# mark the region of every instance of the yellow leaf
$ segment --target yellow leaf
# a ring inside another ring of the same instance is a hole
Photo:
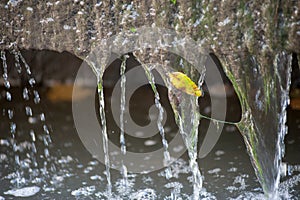
[[[182,91],[190,95],[192,95],[200,97],[202,94],[201,90],[197,87],[197,86],[188,76],[183,73],[179,72],[173,72],[168,74],[170,79],[171,84],[177,89]]]

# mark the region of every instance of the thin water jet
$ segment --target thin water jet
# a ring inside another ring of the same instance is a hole
[[[169,165],[171,161],[170,154],[168,150],[168,141],[166,140],[165,131],[162,123],[164,115],[164,110],[160,102],[160,97],[156,87],[155,82],[154,76],[149,66],[144,66],[145,73],[149,82],[154,93],[155,99],[155,105],[159,111],[159,115],[157,120],[157,124],[161,137],[164,150],[164,158],[163,163],[164,161],[164,166],[166,166],[165,173],[166,171],[166,179],[170,179],[172,177],[172,173],[169,167]]]
[[[121,81],[121,87],[120,106],[120,138],[121,152],[124,157],[121,161],[122,166],[121,167],[121,173],[123,177],[124,181],[124,186],[126,187],[128,184],[128,174],[126,165],[124,163],[124,159],[126,159],[126,143],[125,138],[124,119],[124,114],[126,101],[125,97],[126,87],[126,77],[125,73],[126,69],[126,62],[129,57],[128,55],[123,56],[123,57],[120,69]]]
[[[104,93],[103,89],[103,85],[102,76],[99,74],[97,74],[97,81],[99,101],[99,110],[102,129],[102,131],[103,149],[105,157],[106,175],[105,173],[107,180],[107,191],[109,198],[112,194],[112,187],[110,169],[110,161],[109,157],[108,140],[107,127],[106,123],[105,110]]]

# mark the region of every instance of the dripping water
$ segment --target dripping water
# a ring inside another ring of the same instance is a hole
[[[20,51],[14,50],[13,52],[15,59],[15,65],[19,74],[20,73],[22,72],[20,61],[20,59],[25,68],[26,73],[28,77],[28,83],[30,87],[30,89],[29,89],[25,86],[23,90],[23,96],[24,100],[30,100],[30,95],[32,95],[32,99],[34,103],[34,104],[38,105],[40,102],[40,97],[39,93],[35,88],[36,84],[36,80],[32,74],[30,67],[27,63],[25,59],[22,55]],[[44,160],[42,172],[45,174],[43,175],[48,175],[48,169],[47,171],[48,163],[49,158],[50,160],[49,145],[52,141],[51,142],[50,132],[48,126],[46,123],[46,120],[45,115],[42,111],[40,114],[36,114],[37,117],[33,117],[33,112],[31,107],[29,106],[25,106],[26,115],[28,116],[28,122],[30,123],[34,123],[37,121],[41,122],[43,133],[42,138],[44,146]],[[33,145],[33,150],[36,149],[35,144],[35,135],[33,138],[32,136],[36,133],[32,130],[30,130],[30,134],[33,140],[34,139],[34,141],[32,141]],[[53,165],[49,168],[53,171],[55,171],[55,166]],[[35,165],[38,166],[37,162]]]
[[[18,146],[16,136],[17,126],[15,122],[13,121],[14,113],[13,109],[8,109],[7,111],[10,122],[11,143],[14,154],[16,167],[15,166],[16,173],[16,177],[15,181],[16,187],[20,187],[21,184],[24,183],[24,179],[22,179],[21,173],[19,169],[20,167],[20,159],[18,153]],[[6,89],[6,94],[5,92],[6,100],[10,102],[12,101],[12,97],[10,91],[10,84],[8,78],[8,68],[6,58],[5,51],[1,51],[1,55],[3,71],[3,75],[4,85]]]

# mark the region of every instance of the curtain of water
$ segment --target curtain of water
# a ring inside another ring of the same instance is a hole
[[[126,87],[126,77],[125,73],[126,69],[126,61],[129,56],[128,55],[124,55],[123,58],[122,63],[120,68],[121,82],[121,91],[120,102],[121,100],[120,107],[120,138],[121,152],[124,157],[125,157],[126,153],[126,143],[124,133],[125,132],[124,127],[124,114],[126,101],[125,97]],[[121,173],[123,177],[123,184],[126,186],[128,182],[127,172],[127,168],[125,164],[124,163],[123,157],[122,160]]]
[[[279,197],[277,192],[280,180],[281,161],[284,154],[284,137],[287,132],[286,121],[286,108],[289,102],[289,90],[291,71],[291,56],[283,51],[278,54],[269,55],[268,59],[257,56],[253,56],[247,55],[247,62],[243,63],[243,67],[239,69],[229,69],[228,73],[239,96],[241,102],[243,113],[241,122],[238,123],[238,127],[244,138],[254,169],[267,197],[273,199]],[[264,64],[259,63],[259,59],[264,59]],[[242,81],[234,81],[236,80],[244,80]]]

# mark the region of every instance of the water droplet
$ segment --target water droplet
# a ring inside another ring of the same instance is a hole
[[[6,99],[9,101],[13,100],[12,99],[11,93],[7,91],[6,94]]]
[[[45,121],[45,114],[43,113],[40,114],[40,119],[41,121]]]
[[[25,87],[23,90],[23,99],[25,100],[29,100],[29,93],[27,88]]]
[[[10,125],[10,131],[12,134],[16,133],[16,124],[12,122]]]
[[[95,166],[99,164],[99,162],[95,160],[96,161],[91,161],[87,164],[90,165]]]
[[[27,116],[32,116],[32,109],[28,106],[27,107],[26,105],[25,110]]]
[[[43,125],[43,129],[46,134],[49,135],[49,130],[47,126],[48,125]]]
[[[19,167],[20,163],[19,155],[15,155],[15,162]]]
[[[44,145],[47,146],[50,144],[48,142],[46,136],[44,136],[43,139]]]
[[[72,160],[73,162],[73,158],[72,157],[68,155],[69,156],[62,156],[61,159],[58,160],[58,163],[62,164],[66,164],[71,162]],[[80,164],[76,167],[81,168],[84,166]],[[82,167],[77,167],[80,165]]]
[[[44,150],[44,154],[47,159],[50,155],[48,148],[45,148]]]
[[[55,166],[56,165],[52,163],[50,169],[52,172],[56,172],[57,171]],[[68,174],[65,176],[68,177]]]
[[[35,90],[33,91],[34,95],[34,103],[37,104],[40,102],[40,97],[38,91]]]
[[[94,168],[91,166],[89,166],[85,168],[83,172],[86,174],[91,172]]]
[[[4,86],[8,89],[10,88],[10,85],[9,81],[5,80],[4,82]]]
[[[32,139],[33,142],[37,141],[36,140],[35,134],[33,130],[30,130],[30,135]]]
[[[34,78],[30,78],[28,82],[29,82],[30,86],[33,87],[36,82]]]
[[[37,151],[34,141],[31,146],[32,150],[32,151],[35,155],[37,152]]]
[[[8,109],[7,113],[8,111],[8,115],[9,119],[12,119],[14,115],[14,114],[13,110],[9,109]]]

